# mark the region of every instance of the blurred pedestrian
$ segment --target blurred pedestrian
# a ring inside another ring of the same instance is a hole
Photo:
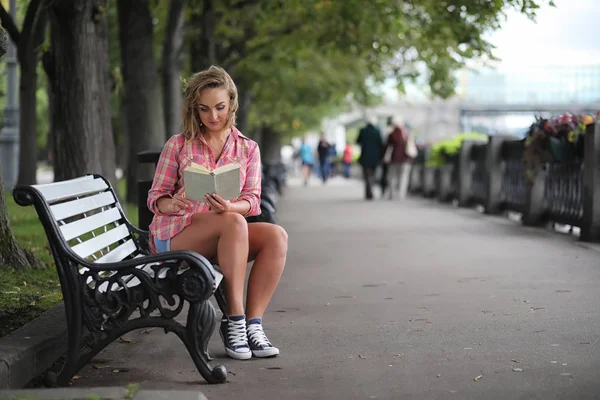
[[[344,150],[342,162],[343,162],[343,171],[345,179],[350,177],[350,170],[352,162],[353,152],[352,145],[348,143],[347,143]]]
[[[330,151],[331,146],[329,142],[328,142],[324,133],[322,133],[321,138],[318,144],[317,148],[317,152],[319,160],[319,170],[322,181],[326,183],[329,177],[330,173],[330,167],[331,163],[330,161],[331,149]]]
[[[393,124],[394,128],[388,137],[386,143],[386,155],[389,151],[390,157],[389,171],[390,175],[390,181],[389,200],[396,196],[400,199],[404,199],[407,193],[412,163],[418,152],[413,138],[406,128],[402,119],[398,117],[394,119]]]
[[[301,161],[302,169],[302,177],[304,186],[308,186],[309,181],[314,165],[314,154],[313,150],[310,145],[306,142],[306,138],[302,138],[302,143],[298,151],[299,157]]]
[[[373,121],[369,121],[359,132],[357,140],[357,144],[361,146],[361,154],[359,158],[359,163],[363,169],[363,177],[365,185],[365,199],[369,200],[373,200],[373,192],[372,187],[375,180],[375,172],[382,159],[384,145],[382,139],[380,130],[376,127],[374,125]]]

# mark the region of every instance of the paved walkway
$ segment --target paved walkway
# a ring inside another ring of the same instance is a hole
[[[593,246],[582,245],[568,236],[523,227],[507,218],[486,216],[469,209],[459,209],[416,197],[405,202],[361,201],[361,187],[357,182],[337,180],[326,186],[316,183],[311,187],[290,187],[278,206],[279,221],[289,231],[290,245],[287,269],[265,319],[267,332],[282,351],[280,358],[242,362],[226,359],[216,333],[210,349],[230,370],[230,383],[219,386],[204,385],[180,341],[172,334],[166,335],[157,329],[148,334],[135,332],[126,337],[135,343],[115,343],[97,358],[109,368],[85,368],[74,386],[108,386],[139,382],[143,388],[198,388],[210,399],[518,399],[593,398],[600,395],[600,252]]]

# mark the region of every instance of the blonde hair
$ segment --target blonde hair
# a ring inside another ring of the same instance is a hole
[[[236,86],[231,77],[224,69],[216,66],[212,66],[206,70],[196,73],[186,82],[184,90],[183,117],[183,135],[188,140],[196,140],[205,129],[201,121],[198,106],[198,102],[202,90],[210,88],[223,88],[228,92],[229,98],[229,110],[226,123],[226,128],[230,128],[235,125],[236,115],[238,108],[238,94]]]

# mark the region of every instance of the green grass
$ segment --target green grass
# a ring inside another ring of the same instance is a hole
[[[44,269],[32,269],[18,270],[8,266],[0,266],[0,338],[35,318],[54,305],[62,302],[62,294],[53,258],[49,248],[45,233],[33,206],[27,207],[21,207],[15,203],[11,193],[6,193],[8,212],[13,232],[20,245],[31,251],[48,266]],[[137,205],[127,204],[126,209],[127,217],[135,226],[138,222]],[[120,193],[125,194],[125,185],[120,183]]]

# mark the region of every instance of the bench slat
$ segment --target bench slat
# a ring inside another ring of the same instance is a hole
[[[131,235],[126,225],[121,225],[107,232],[72,247],[72,250],[81,257],[85,258],[97,252],[122,239],[126,238]]]
[[[91,179],[78,179],[52,184],[36,186],[36,187],[50,204],[58,201],[78,197],[84,195],[100,192],[108,189],[108,186],[103,179],[94,179],[90,176]]]
[[[66,241],[68,241],[75,238],[119,220],[121,216],[118,208],[112,208],[108,210],[61,226],[60,229]]]
[[[97,263],[105,263],[116,262],[121,261],[128,256],[137,251],[137,247],[132,239],[129,240],[117,247],[107,254],[95,261]]]
[[[33,187],[39,190],[45,188],[52,186],[59,185],[64,185],[76,182],[87,181],[92,180],[95,178],[91,175],[88,175],[80,177],[64,181],[55,182],[43,184],[32,185],[32,188]]]
[[[106,192],[84,198],[50,206],[53,215],[56,220],[60,220],[87,212],[108,205],[114,204],[116,201],[111,192]]]

